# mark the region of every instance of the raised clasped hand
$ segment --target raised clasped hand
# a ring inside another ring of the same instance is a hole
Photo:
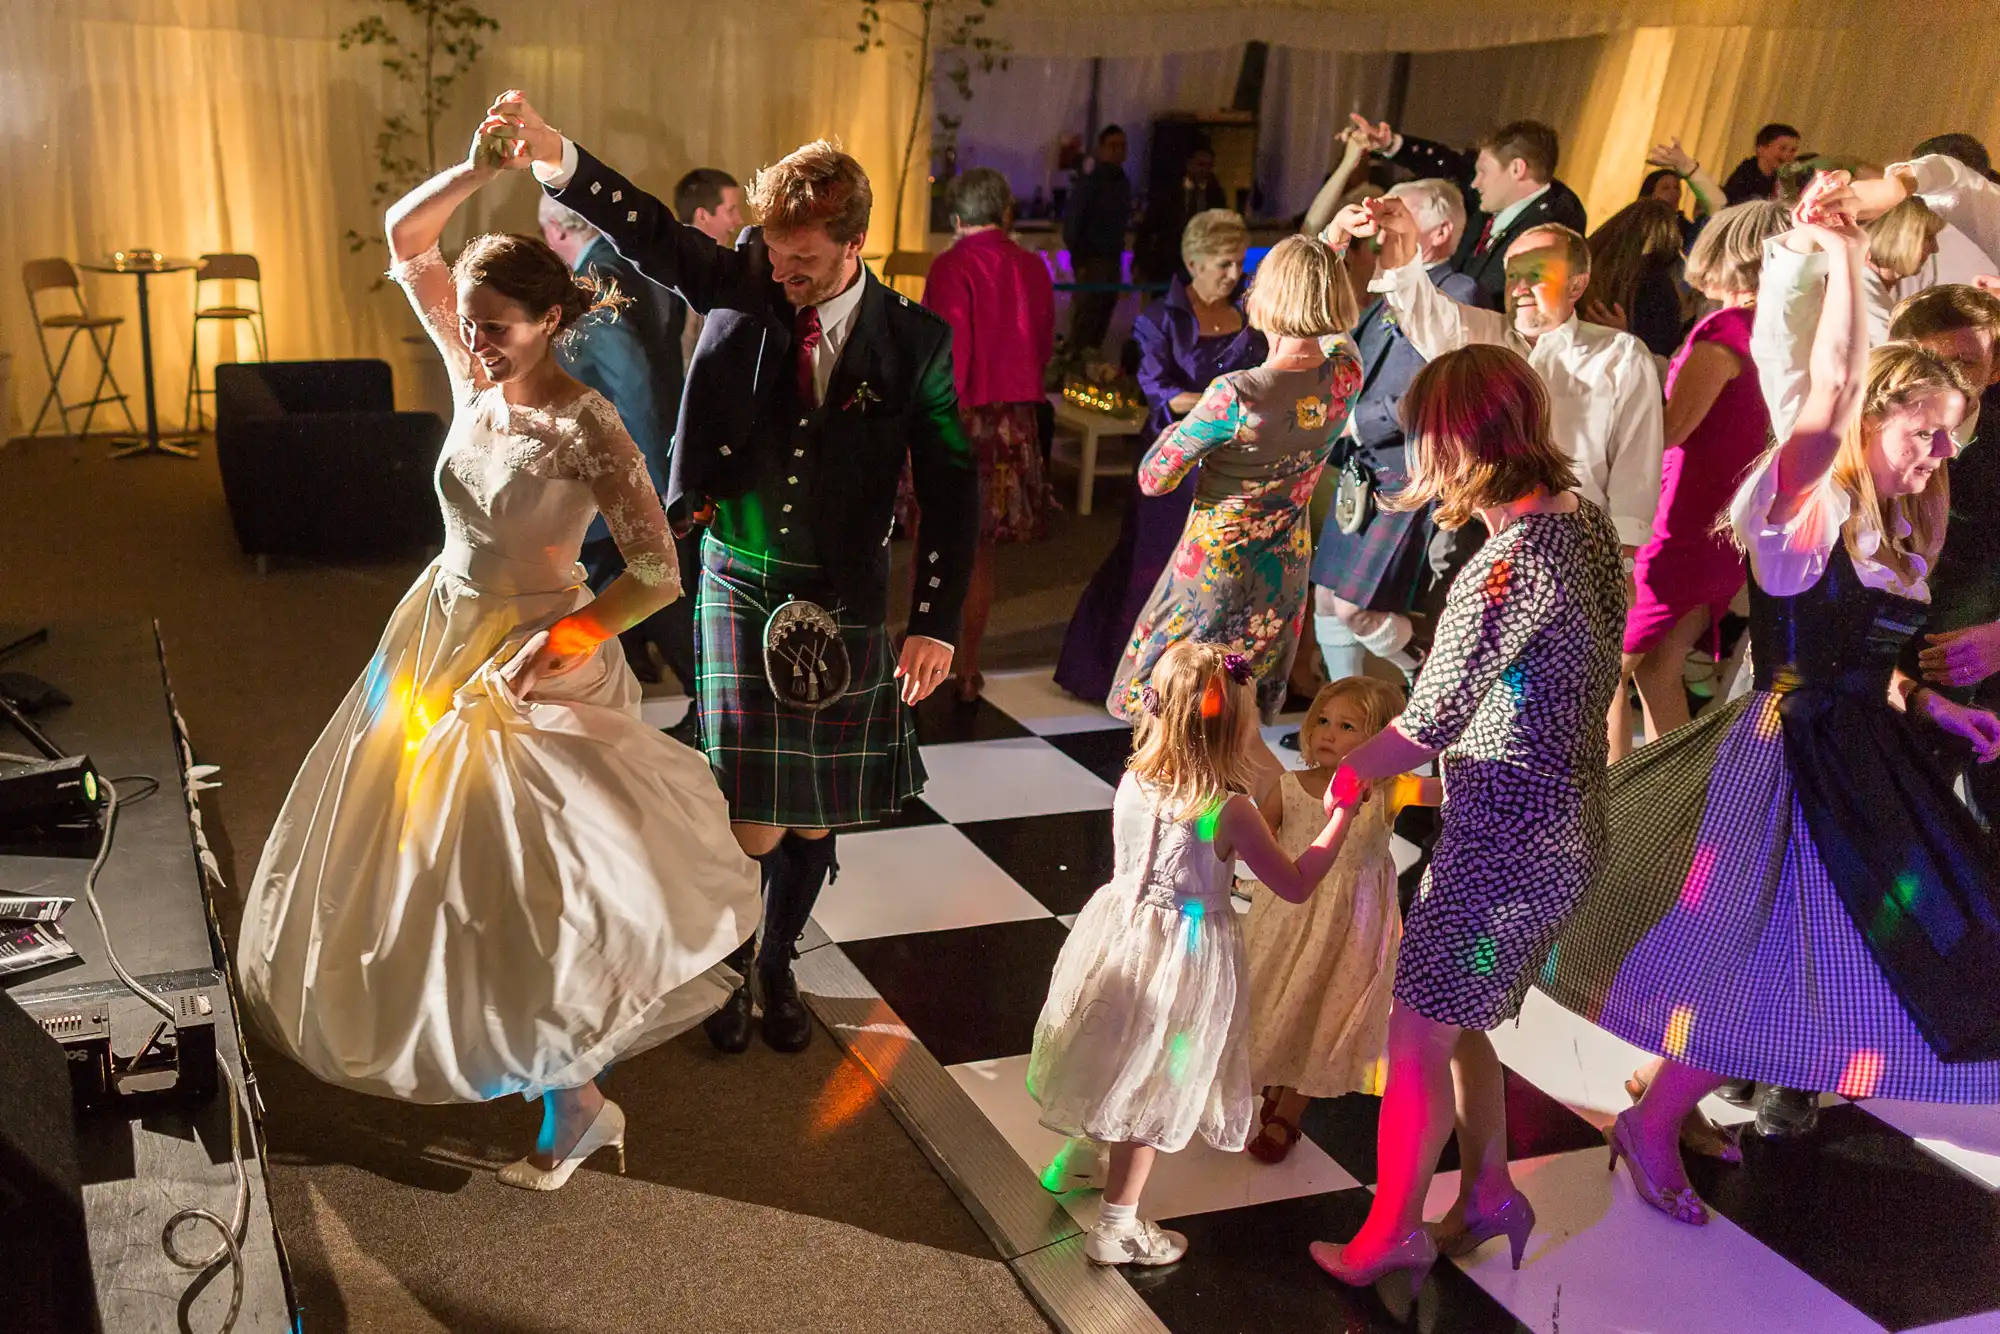
[[[517,170],[526,169],[538,161],[554,167],[562,161],[562,136],[527,101],[524,94],[518,90],[508,90],[494,100],[476,133],[481,137],[491,134],[509,141],[508,151],[501,156],[498,164],[502,169]]]
[[[1371,122],[1357,112],[1350,112],[1350,132],[1369,152],[1386,153],[1394,142],[1395,133],[1387,122]]]

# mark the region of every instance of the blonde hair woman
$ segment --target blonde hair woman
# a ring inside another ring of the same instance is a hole
[[[1165,298],[1142,311],[1132,332],[1140,350],[1139,387],[1151,409],[1144,430],[1145,439],[1155,439],[1190,412],[1215,376],[1256,366],[1267,354],[1266,338],[1245,318],[1242,282],[1248,232],[1240,216],[1227,210],[1208,210],[1193,216],[1180,241],[1191,280],[1175,279]],[[1167,494],[1154,496],[1141,489],[1136,478],[1127,496],[1118,539],[1089,582],[1066,631],[1055,675],[1056,684],[1078,697],[1096,702],[1106,699],[1138,615],[1172,554],[1195,497],[1192,476]]]
[[[1206,639],[1233,644],[1250,659],[1262,716],[1273,718],[1282,702],[1306,607],[1311,546],[1306,509],[1329,450],[1361,381],[1360,363],[1344,336],[1356,315],[1340,257],[1318,240],[1293,235],[1275,245],[1259,270],[1248,301],[1248,318],[1270,343],[1263,365],[1218,376],[1185,420],[1157,440],[1139,466],[1139,486],[1149,496],[1169,495],[1199,466],[1195,500],[1173,555],[1136,620],[1106,706],[1133,722],[1141,715],[1140,695],[1162,653],[1182,639]]]
[[[1963,375],[1927,350],[1897,342],[1865,352],[1862,230],[1808,195],[1799,208],[1803,237],[1830,257],[1828,291],[1812,349],[1810,390],[1794,426],[1739,487],[1729,514],[1735,537],[1749,551],[1756,690],[1640,752],[1611,773],[1611,857],[1539,984],[1557,1002],[1666,1060],[1636,1106],[1619,1116],[1611,1133],[1612,1164],[1625,1159],[1640,1197],[1684,1224],[1709,1221],[1678,1156],[1677,1132],[1701,1098],[1727,1078],[1844,1096],[1980,1104],[2000,1101],[2000,1003],[1989,962],[2000,942],[2000,849],[1951,790],[1935,758],[1936,732],[1961,740],[1982,763],[2000,757],[2000,718],[1950,701],[1901,674],[1898,656],[1929,615],[1928,576],[1947,537],[1947,467],[1970,397]]]
[[[1314,1260],[1342,1282],[1361,1286],[1402,1270],[1418,1285],[1439,1253],[1461,1255],[1494,1236],[1508,1235],[1517,1267],[1535,1219],[1507,1167],[1504,1075],[1486,1031],[1518,1015],[1524,995],[1604,859],[1605,712],[1617,682],[1625,599],[1619,535],[1604,512],[1572,493],[1576,475],[1551,438],[1548,391],[1524,358],[1504,346],[1475,345],[1443,354],[1418,373],[1402,406],[1414,466],[1411,484],[1386,503],[1411,507],[1435,502],[1437,523],[1453,529],[1476,517],[1492,534],[1452,583],[1434,641],[1407,705],[1394,723],[1348,755],[1328,790],[1328,806],[1352,799],[1362,784],[1409,772],[1435,757],[1449,798],[1433,857],[1406,922],[1396,973],[1379,1135],[1377,1191],[1367,1223],[1349,1244],[1314,1243]],[[1432,1233],[1423,1224],[1424,1199],[1453,1120],[1454,1087],[1462,1117],[1455,1128],[1462,1166],[1457,1202]]]

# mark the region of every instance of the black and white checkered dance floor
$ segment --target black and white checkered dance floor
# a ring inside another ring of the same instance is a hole
[[[1076,1234],[1095,1218],[1096,1193],[1047,1194],[1036,1180],[1061,1138],[1039,1127],[1023,1079],[1034,1024],[1067,926],[1112,868],[1110,805],[1130,740],[1123,724],[1056,691],[1046,671],[990,676],[986,702],[967,710],[940,696],[920,711],[929,788],[896,825],[840,838],[840,873],[821,898],[799,976],[815,1010],[881,1081],[885,1095],[1061,1329],[1068,1331],[1358,1331],[1404,1327],[1374,1293],[1343,1289],[1311,1264],[1307,1243],[1352,1235],[1366,1211],[1375,1167],[1376,1098],[1360,1095],[1313,1103],[1292,1156],[1277,1167],[1199,1147],[1159,1160],[1141,1212],[1187,1234],[1192,1249],[1181,1263],[1157,1270],[1099,1271],[1082,1260]],[[1718,1215],[1706,1230],[1683,1227],[1650,1210],[1608,1166],[1601,1126],[1628,1101],[1622,1082],[1647,1056],[1533,994],[1520,1022],[1492,1034],[1510,1074],[1509,1132],[1517,1178],[1541,1217],[1522,1270],[1511,1271],[1503,1243],[1438,1267],[1412,1321],[1435,1334],[1532,1330],[1542,1334],[1861,1334],[1922,1329],[1938,1334],[2000,1334],[2000,1109],[1829,1099],[1814,1137],[1784,1145],[1747,1137],[1744,1165],[1693,1164],[1697,1186]],[[1456,1192],[1455,1156],[1448,1147],[1428,1213],[1441,1214]],[[1711,1099],[1718,1120],[1746,1116]]]

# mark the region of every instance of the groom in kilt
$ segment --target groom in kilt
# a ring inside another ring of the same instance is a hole
[[[867,177],[855,160],[825,141],[805,145],[757,175],[749,197],[761,221],[727,250],[547,125],[517,91],[492,106],[521,136],[508,165],[530,166],[549,194],[593,224],[648,280],[673,289],[707,319],[687,372],[669,471],[667,513],[677,532],[706,521],[696,610],[698,718],[702,743],[731,810],[734,836],[764,870],[762,947],[747,941],[729,961],[746,979],[706,1028],[717,1049],[740,1053],[751,1042],[753,977],[767,1045],[784,1052],[808,1046],[812,1026],[791,973],[797,942],[835,861],[835,831],[890,819],[925,784],[911,707],[947,679],[979,529],[976,459],[959,422],[947,324],[879,283],[860,261],[873,199]],[[907,637],[898,651],[887,629],[892,511],[906,458],[923,518]]]

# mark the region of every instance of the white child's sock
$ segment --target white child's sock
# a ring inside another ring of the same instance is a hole
[[[1328,681],[1335,681],[1362,674],[1365,664],[1366,653],[1355,635],[1333,614],[1315,613],[1313,620],[1315,635],[1321,651]]]
[[[1137,1224],[1137,1204],[1114,1204],[1106,1202],[1100,1204],[1098,1226],[1108,1232],[1119,1233],[1133,1230]]]
[[[1398,666],[1404,666],[1404,652],[1413,635],[1413,627],[1409,619],[1394,613],[1370,612],[1354,618],[1349,625],[1359,643],[1371,653]],[[1408,665],[1414,665],[1413,658]]]

